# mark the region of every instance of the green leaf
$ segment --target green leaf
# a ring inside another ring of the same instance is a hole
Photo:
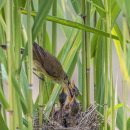
[[[73,59],[77,52],[77,51],[81,45],[80,42],[81,44],[81,32],[79,32],[77,36],[71,49],[65,59],[64,63],[63,64],[63,68],[64,68],[66,72],[68,72],[70,67],[72,64]]]
[[[49,1],[44,0],[40,1],[40,6],[37,14],[35,18],[33,27],[32,32],[32,34],[33,42],[34,40],[38,34],[41,28],[41,26],[45,21],[46,17],[48,14],[53,2],[53,0],[47,0]]]
[[[122,126],[123,122],[123,108],[122,107],[118,109],[117,114],[116,122],[117,126],[119,129],[119,130],[123,130],[123,124]]]
[[[6,2],[6,0],[0,0],[0,11],[2,7],[3,7]]]
[[[106,37],[110,37],[111,36],[111,38],[118,40],[120,39],[115,35],[111,35],[110,34],[98,29],[92,28],[94,27],[86,26],[77,22],[73,22],[69,20],[67,20],[53,16],[48,16],[47,15],[46,20],[53,22],[54,22],[67,26],[75,28],[82,30],[84,30],[88,32],[94,33],[98,35],[101,35]],[[27,11],[25,10],[20,11],[24,14],[27,14]],[[34,12],[32,12],[32,16],[35,16],[37,14]]]
[[[126,10],[126,15],[128,20],[128,24],[130,28],[130,0],[125,0]]]
[[[2,88],[1,90],[1,85],[0,88],[0,101],[5,109],[8,109],[9,108],[9,104],[4,94],[3,93]]]
[[[62,64],[68,54],[72,46],[73,45],[76,38],[79,32],[77,29],[73,29],[71,32],[70,36],[68,38],[64,44],[58,55],[58,59],[59,59]]]
[[[46,30],[46,38],[45,49],[49,51],[47,52],[50,52],[51,54],[52,50],[51,44],[48,32]]]
[[[71,0],[71,3],[76,13],[79,14],[81,11],[81,5],[80,7],[81,3],[79,0]]]
[[[96,49],[99,36],[100,35],[95,34],[92,36],[91,43],[91,57],[94,57],[95,55],[95,53]],[[96,27],[97,29],[101,29],[101,26],[102,22],[101,18],[100,18],[97,23]]]
[[[99,37],[97,46],[95,63],[95,69],[96,69],[95,73],[96,77],[96,81],[95,92],[94,91],[95,95],[96,103],[97,103],[101,105],[104,103],[104,51],[105,45],[103,39],[100,37]],[[103,108],[102,110],[101,106],[99,109],[102,114],[102,112]]]
[[[2,115],[1,114],[0,112],[0,130],[9,130],[7,126],[7,125],[3,119]]]
[[[67,73],[70,78],[71,78],[75,68],[76,64],[78,60],[79,52],[79,51],[78,49],[72,60],[71,66],[68,70],[68,73]],[[79,48],[80,50],[80,47]]]
[[[47,104],[46,105],[45,110],[45,114],[48,118],[50,113],[52,109],[52,108],[57,96],[60,91],[61,88],[60,85],[57,84],[55,85],[49,100]]]
[[[2,27],[3,31],[6,31],[6,27],[7,27],[5,22],[3,18],[1,12],[0,15],[0,19],[1,29]]]
[[[99,13],[101,17],[105,17],[106,13],[100,9],[101,8],[104,9],[105,10],[104,6],[102,0],[92,0],[94,4],[100,7],[100,8],[97,7],[96,8]]]
[[[117,110],[123,106],[123,104],[118,104],[114,106],[114,110]],[[109,108],[107,112],[107,116],[109,116],[111,114],[112,110],[112,108]]]
[[[130,116],[127,121],[127,130],[130,130]]]
[[[113,3],[111,9],[111,13],[112,17],[111,15],[112,21],[111,20],[112,23],[112,27],[115,25],[116,21],[117,18],[121,11],[121,10],[118,5],[116,0],[113,0]]]
[[[7,61],[6,56],[3,50],[2,49],[1,47],[0,50],[0,62],[3,63],[4,66],[7,72]]]
[[[80,92],[81,94],[82,92],[82,66],[81,61],[79,56],[78,63],[78,88]]]
[[[12,81],[15,89],[17,93],[18,94],[21,101],[22,109],[23,107],[23,112],[26,114],[28,110],[27,105],[27,103],[23,96],[22,92],[21,91],[20,86],[18,82],[15,78],[16,77],[12,76]]]

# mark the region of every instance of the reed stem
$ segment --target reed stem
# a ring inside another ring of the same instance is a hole
[[[97,97],[97,92],[96,79],[96,55],[93,60],[93,68],[94,82],[94,101],[97,101],[96,95]],[[94,19],[94,27],[96,27],[97,21],[97,12],[95,10],[93,21]]]
[[[85,111],[87,106],[87,95],[86,80],[86,47],[85,49],[86,45],[85,47],[86,43],[86,31],[82,31],[82,93],[83,97],[82,95],[82,101],[83,111]],[[82,0],[82,16],[84,26],[86,23],[86,15],[85,17],[86,13],[86,0]]]
[[[57,40],[57,24],[54,22],[52,22],[52,54],[55,55],[56,55],[56,50],[57,44],[56,46]],[[53,3],[52,11],[52,15],[55,16],[57,15],[57,0],[55,0]]]
[[[90,105],[90,66],[91,54],[90,50],[91,51],[90,37],[90,33],[88,32],[87,31],[86,40],[86,45],[85,43],[86,47],[85,46],[87,56],[86,57],[86,86],[87,88],[86,87],[87,91],[87,109]],[[87,21],[87,26],[90,26],[90,7],[91,7],[89,2],[87,2],[87,19],[86,23]]]
[[[112,56],[113,58],[112,53],[113,55],[112,46],[112,40],[111,35],[109,41],[110,46],[109,50],[110,54],[109,52],[110,64],[110,98],[111,98],[110,102],[111,104],[110,105],[112,109],[111,120],[112,124],[111,122],[110,128],[111,130],[115,130],[115,111],[114,107],[115,103],[115,93],[114,95],[115,91],[113,87],[113,63],[112,60],[113,60]],[[109,0],[108,9],[108,10],[109,23],[108,23],[109,28],[108,32],[111,33],[112,29],[112,19],[111,8],[111,6],[112,8],[111,3],[112,5],[111,0]]]
[[[123,110],[123,130],[126,130],[127,128],[127,108],[126,110],[127,102],[127,96],[128,98],[127,91],[128,91],[127,88],[127,78],[126,80],[124,76],[123,81],[123,105],[124,103]],[[126,53],[126,42],[127,34],[126,36],[127,32],[127,27],[128,29],[127,24],[125,13],[124,11],[123,20],[123,46],[124,58],[125,64],[127,64]]]
[[[7,49],[8,65],[8,86],[9,102],[10,107],[9,116],[9,128],[10,130],[14,130],[15,128],[15,122],[14,113],[14,109],[12,108],[14,108],[13,104],[14,100],[14,90],[12,80],[12,59],[13,61],[12,52],[12,40],[13,36],[12,33],[13,35],[12,30],[13,30],[12,27],[12,11],[13,1],[11,0],[7,0],[6,3],[6,8],[5,15],[7,28],[6,29],[6,35],[7,45],[8,43],[10,47]]]
[[[33,60],[32,49],[32,33],[31,18],[31,0],[28,0],[27,3],[27,11],[28,9],[27,18],[27,29],[28,43],[28,65],[27,63],[28,67],[28,81],[29,85],[28,98],[28,129],[31,130],[33,129],[33,125],[32,114],[32,79],[33,65],[32,58]]]
[[[107,130],[107,123],[108,121],[107,117],[108,103],[108,70],[109,56],[108,58],[109,54],[109,49],[110,39],[106,38],[105,39],[105,43],[106,41],[105,48],[105,88],[104,93],[105,91],[104,98],[104,105],[105,103],[104,110],[104,130]],[[109,14],[108,10],[109,12],[108,1],[106,0],[104,0],[105,9],[106,11],[105,26],[105,31],[108,32],[109,32],[110,22],[109,18]]]

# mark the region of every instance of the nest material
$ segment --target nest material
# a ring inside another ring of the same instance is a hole
[[[42,130],[80,130],[78,129],[83,130],[98,130],[101,125],[103,122],[103,117],[98,113],[96,109],[98,107],[94,105],[91,105],[87,110],[86,112],[82,112],[80,109],[79,111],[76,115],[72,116],[69,112],[63,112],[63,115],[61,115],[60,110],[58,110],[54,112],[52,112],[52,115],[50,119],[48,120],[47,121],[44,117],[46,116],[43,115],[43,119],[42,126],[39,126],[39,120],[38,116],[39,118],[38,112],[35,114],[34,119],[34,130],[39,130],[40,127],[41,129]]]

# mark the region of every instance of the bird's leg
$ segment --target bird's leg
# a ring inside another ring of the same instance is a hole
[[[41,77],[34,72],[33,72],[35,76],[37,76],[39,79],[44,81],[44,79],[45,78]]]
[[[40,77],[39,75],[34,72],[38,70],[35,68],[33,68],[34,71],[33,72],[35,76],[37,76],[40,80],[44,81],[44,77]]]

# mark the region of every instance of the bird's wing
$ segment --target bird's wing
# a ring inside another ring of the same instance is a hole
[[[47,73],[51,76],[55,78],[60,78],[61,74],[64,73],[63,69],[59,61],[53,56],[48,53],[46,53],[46,55],[43,60],[47,61],[45,62],[44,63],[44,67]]]

